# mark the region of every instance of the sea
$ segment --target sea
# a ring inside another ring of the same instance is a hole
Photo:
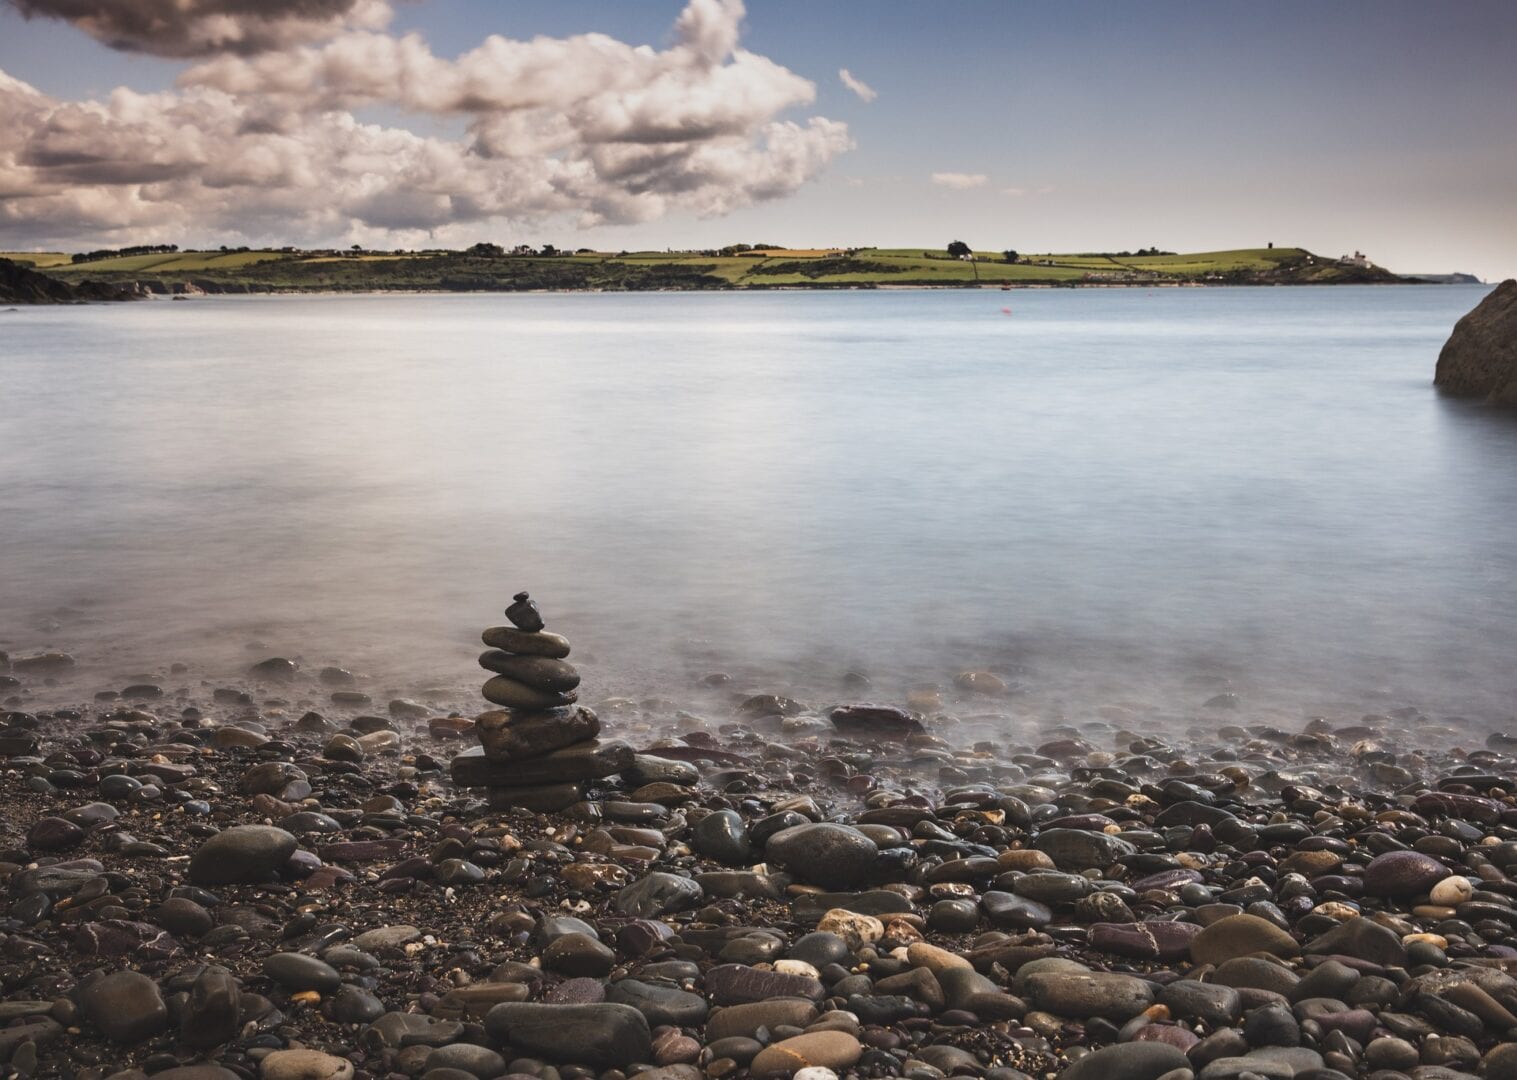
[[[99,679],[230,680],[269,655],[351,669],[395,692],[474,692],[479,633],[524,589],[574,645],[588,700],[641,701],[648,708],[717,708],[703,691],[897,703],[974,670],[997,674],[1009,692],[973,708],[1038,710],[1075,721],[1111,708],[1242,723],[1415,708],[1499,729],[1517,710],[1517,415],[1439,396],[1431,384],[1440,346],[1485,286],[233,297],[0,312],[0,647],[14,655],[63,648]]]

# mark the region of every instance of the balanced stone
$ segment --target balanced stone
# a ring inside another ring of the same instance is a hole
[[[489,650],[480,655],[479,662],[485,669],[507,677],[544,693],[563,693],[574,689],[580,684],[580,677],[576,669],[566,661],[542,656],[518,655],[499,650]]]
[[[481,714],[476,720],[476,729],[486,757],[498,761],[510,761],[541,756],[596,737],[600,730],[600,723],[595,713],[586,707],[573,706],[546,710],[494,710]]]
[[[545,624],[536,603],[531,601],[528,592],[524,591],[513,596],[514,603],[504,612],[514,626],[528,633],[538,632],[544,629]]]
[[[492,703],[508,708],[535,709],[549,709],[573,704],[577,699],[577,692],[553,693],[543,691],[511,678],[498,675],[486,682],[482,690],[483,696]]]
[[[505,788],[501,787],[490,789],[488,800],[493,809],[519,808],[541,813],[562,811],[584,800],[584,787],[577,783],[566,783]]]
[[[563,636],[545,631],[530,633],[511,626],[488,627],[482,634],[483,643],[493,648],[516,654],[546,657],[560,659],[568,656],[571,650],[569,640]]]
[[[473,748],[454,757],[451,768],[454,781],[461,786],[522,787],[559,784],[611,776],[629,766],[633,758],[633,750],[627,743],[591,739],[535,758],[506,762],[492,760],[486,756],[483,747]]]

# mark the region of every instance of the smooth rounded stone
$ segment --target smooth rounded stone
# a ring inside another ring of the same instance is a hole
[[[404,924],[376,928],[356,935],[352,940],[351,944],[362,951],[374,953],[395,952],[401,951],[404,946],[421,939],[424,933],[416,926]]]
[[[1080,874],[1057,872],[1026,873],[1011,884],[1011,892],[1047,904],[1059,904],[1073,902],[1090,894],[1095,888],[1095,882]],[[1037,852],[1043,858],[1048,859],[1042,852]]]
[[[615,964],[615,952],[596,938],[580,933],[571,933],[555,938],[543,952],[542,963],[545,969],[573,977],[597,977],[607,975]]]
[[[83,841],[87,831],[79,825],[62,817],[44,817],[35,822],[26,833],[26,845],[29,850],[44,852],[63,850],[77,845]]]
[[[294,1049],[290,1050],[274,1050],[261,1061],[259,1074],[262,1080],[351,1080],[355,1071],[351,1062],[344,1058],[310,1049]]]
[[[339,1023],[371,1023],[381,1017],[386,1011],[384,1004],[377,996],[357,986],[345,985],[328,1000],[327,1006],[329,1018]]]
[[[782,1027],[805,1028],[816,1021],[819,1014],[817,1006],[813,1001],[801,998],[775,997],[719,1008],[710,1014],[705,1029],[706,1038],[711,1041],[734,1037],[753,1038],[759,1030],[772,1031]]]
[[[241,1029],[242,993],[236,980],[226,969],[210,964],[196,978],[179,1015],[180,1038],[186,1045],[200,1049],[207,1049],[233,1040]]]
[[[1040,832],[1035,842],[1036,849],[1048,855],[1060,870],[1076,872],[1108,867],[1122,857],[1135,854],[1137,849],[1132,843],[1111,834],[1080,829],[1054,828]]]
[[[694,764],[672,758],[658,756],[657,752],[635,753],[633,763],[620,774],[629,786],[636,788],[655,783],[668,783],[690,788],[699,782],[700,771]]]
[[[1160,1042],[1138,1042],[1134,1041],[1107,1046],[1082,1057],[1060,1073],[1061,1080],[1155,1080],[1175,1070],[1189,1068],[1189,1061],[1185,1053],[1173,1046]]]
[[[1282,964],[1260,957],[1249,956],[1231,959],[1218,966],[1210,979],[1215,983],[1237,989],[1258,990],[1289,996],[1300,981],[1296,973]]]
[[[1486,1054],[1482,1061],[1481,1073],[1487,1080],[1517,1080],[1517,1042],[1506,1041],[1498,1044]]]
[[[493,1007],[485,1017],[484,1025],[492,1039],[521,1051],[556,1062],[583,1064],[599,1068],[618,1067],[651,1060],[651,1035],[649,1025],[642,1013],[630,1006],[613,1003],[573,1005],[556,1005],[532,1003],[502,1003]]]
[[[239,825],[224,829],[201,844],[190,859],[188,873],[190,881],[200,886],[216,886],[236,884],[257,884],[277,877],[279,871],[286,866],[298,847],[297,838],[287,831],[276,827],[259,825]]]
[[[1361,978],[1360,972],[1336,960],[1328,960],[1319,964],[1301,978],[1289,996],[1294,1002],[1319,997],[1342,999]]]
[[[1142,1012],[1154,1003],[1154,986],[1147,981],[1128,975],[1094,972],[1050,972],[1033,973],[1027,980],[1027,987],[1037,1007],[1062,1016],[1078,1017],[1099,1016],[1110,1020],[1125,1021]]]
[[[634,1007],[646,1017],[651,1027],[670,1025],[680,1027],[697,1027],[705,1022],[708,1014],[708,1003],[701,995],[670,987],[644,982],[638,979],[626,978],[612,984],[606,994],[606,1001]]]
[[[496,705],[511,709],[550,709],[574,704],[577,699],[577,691],[561,692],[546,692],[502,675],[495,675],[484,684],[481,691],[486,700]]]
[[[665,872],[655,872],[620,890],[615,901],[615,908],[621,914],[637,918],[650,919],[695,906],[703,899],[704,894],[699,884],[687,877]]]
[[[1435,905],[1450,907],[1455,907],[1472,899],[1474,892],[1474,887],[1466,877],[1456,875],[1447,877],[1435,884],[1431,889],[1429,895],[1430,902]]]
[[[750,1074],[756,1077],[783,1076],[788,1077],[805,1068],[812,1067],[828,1068],[836,1072],[847,1068],[859,1060],[863,1050],[858,1038],[847,1032],[839,1030],[809,1032],[783,1040],[766,1047],[750,1063]]]
[[[1265,919],[1255,915],[1243,913],[1225,917],[1203,928],[1191,942],[1190,953],[1193,963],[1219,965],[1228,960],[1257,953],[1267,953],[1282,957],[1291,957],[1299,954],[1299,946],[1291,934]]]
[[[587,707],[567,706],[545,710],[522,710],[504,709],[487,711],[476,718],[475,729],[487,757],[502,761],[536,757],[597,737],[601,728],[597,715]]]
[[[1180,979],[1166,985],[1160,989],[1157,999],[1175,1018],[1200,1020],[1215,1028],[1236,1024],[1243,1012],[1240,996],[1235,988],[1212,983],[1205,983],[1192,979]]]
[[[873,874],[879,852],[877,845],[864,834],[849,826],[830,823],[809,823],[781,830],[770,837],[765,847],[766,857],[778,863],[803,880],[827,889],[846,890],[862,884]]]
[[[495,626],[485,629],[481,635],[483,643],[491,648],[514,654],[562,659],[570,654],[571,648],[569,640],[561,635],[545,631],[530,632],[510,626]]]
[[[769,875],[736,870],[710,872],[697,874],[694,879],[708,896],[722,897],[778,900],[782,898],[781,886]]]
[[[186,897],[170,896],[151,911],[148,917],[153,923],[178,937],[198,938],[209,932],[214,926],[213,918],[203,906]]]
[[[80,1011],[110,1041],[125,1045],[135,1044],[163,1032],[168,1026],[168,1011],[155,981],[135,971],[118,971],[104,977],[88,986],[79,996]]]
[[[934,903],[927,915],[927,922],[930,929],[945,933],[966,933],[974,930],[979,924],[981,913],[977,904],[973,900],[943,899]]]
[[[1450,875],[1448,868],[1437,859],[1416,851],[1391,851],[1377,856],[1366,866],[1363,875],[1364,890],[1368,895],[1382,897],[1400,897],[1424,894]]]
[[[1052,921],[1053,914],[1050,908],[1044,904],[1020,895],[1005,892],[991,891],[982,896],[981,903],[988,917],[999,925],[1027,929],[1041,928]]]
[[[831,964],[844,964],[852,954],[848,943],[836,934],[820,931],[814,931],[799,938],[789,947],[786,954],[789,958],[806,962],[819,969]]]
[[[332,966],[318,958],[298,953],[285,952],[272,955],[265,959],[262,966],[265,975],[289,992],[314,991],[324,994],[334,992],[341,984],[341,976]]]
[[[247,671],[252,678],[275,682],[289,682],[295,679],[300,669],[298,664],[286,658],[280,657],[273,657],[252,665]]]
[[[1192,943],[1201,930],[1197,924],[1169,921],[1115,922],[1094,923],[1088,930],[1088,941],[1091,947],[1100,951],[1140,959],[1153,959],[1176,960],[1188,957]]]
[[[487,797],[491,807],[497,809],[520,808],[536,812],[556,812],[563,811],[584,801],[585,788],[579,783],[565,783],[523,787],[491,788]]]
[[[829,712],[829,719],[839,732],[855,738],[901,741],[925,731],[919,716],[896,707],[867,704],[840,705]]]
[[[331,736],[323,748],[323,756],[336,761],[342,761],[352,763],[358,763],[364,761],[367,756],[367,750],[359,741],[351,736],[342,733],[338,733]]]
[[[1300,1044],[1301,1034],[1299,1024],[1289,1007],[1283,1004],[1270,1004],[1251,1010],[1245,1015],[1243,1025],[1244,1036],[1252,1046],[1296,1046]]]
[[[428,1071],[436,1069],[454,1069],[480,1080],[493,1080],[507,1072],[507,1062],[503,1056],[490,1048],[467,1043],[456,1043],[432,1049],[426,1059],[425,1067]]]
[[[752,862],[752,852],[745,824],[740,814],[733,810],[718,810],[704,817],[691,829],[690,846],[700,854],[729,866],[743,865]]]
[[[531,759],[497,761],[486,758],[483,747],[475,747],[452,758],[451,771],[454,781],[461,786],[514,787],[544,786],[570,783],[609,776],[621,771],[631,764],[633,753],[631,747],[623,742],[591,739]]]
[[[763,1044],[754,1039],[740,1036],[734,1036],[710,1041],[707,1048],[713,1059],[730,1058],[740,1066],[748,1064],[763,1048]]]
[[[1356,957],[1385,967],[1406,965],[1407,959],[1406,947],[1395,932],[1365,917],[1349,919],[1307,942],[1301,951],[1307,955],[1335,955]]]
[[[737,964],[723,964],[706,971],[704,982],[707,994],[712,1003],[718,1005],[735,1005],[763,1001],[772,998],[798,997],[820,1002],[826,992],[820,981],[809,977],[764,970]]]
[[[860,914],[843,908],[834,908],[825,913],[817,924],[816,931],[837,935],[852,952],[864,945],[880,941],[884,937],[885,929],[882,921],[869,915]]]
[[[499,650],[491,650],[480,655],[479,660],[481,667],[543,693],[562,693],[574,690],[580,684],[580,676],[575,668],[565,660],[535,655],[519,655]]]

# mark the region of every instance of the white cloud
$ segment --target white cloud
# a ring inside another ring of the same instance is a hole
[[[1021,197],[1027,194],[1027,189],[1013,186],[1001,189],[1002,194],[1011,197]]]
[[[878,96],[878,92],[861,80],[856,77],[846,68],[841,68],[838,73],[839,78],[845,87],[851,91],[859,98],[866,103],[874,101]]]
[[[957,190],[966,190],[984,186],[989,183],[989,178],[986,174],[976,173],[950,172],[934,172],[931,177],[932,184]]]
[[[292,45],[252,55],[232,48],[185,71],[176,91],[145,95],[121,88],[101,101],[58,101],[0,72],[0,237],[7,243],[120,243],[201,235],[309,242],[361,235],[367,243],[419,244],[469,222],[533,223],[560,218],[586,226],[650,221],[676,211],[715,216],[795,192],[852,145],[845,125],[822,117],[787,119],[783,113],[814,101],[814,84],[738,44],[741,0],[689,0],[666,50],[626,44],[601,34],[519,41],[493,36],[455,60],[436,57],[422,38],[346,29],[322,45]],[[461,119],[463,135],[449,139],[359,121],[353,111],[370,105]],[[286,8],[342,5],[281,3]]]

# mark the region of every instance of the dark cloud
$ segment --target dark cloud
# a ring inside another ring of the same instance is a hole
[[[248,55],[329,37],[349,26],[380,27],[388,21],[390,10],[385,0],[6,0],[25,17],[53,18],[68,22],[111,48],[170,57],[201,57],[223,52]]]

